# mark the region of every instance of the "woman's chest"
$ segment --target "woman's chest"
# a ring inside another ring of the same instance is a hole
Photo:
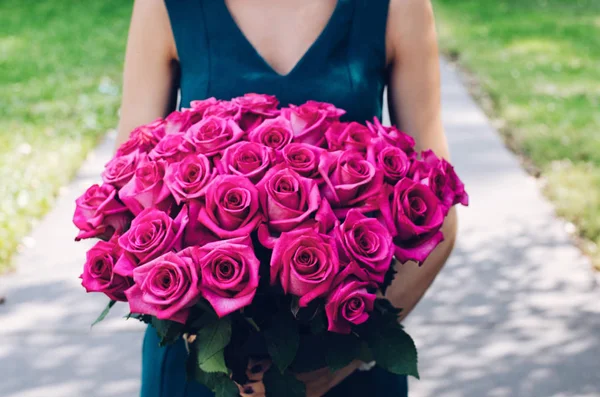
[[[266,45],[267,52],[255,46],[247,36],[224,1],[203,0],[201,29],[197,29],[193,38],[180,32],[178,47],[181,68],[180,83],[182,97],[181,105],[187,107],[192,100],[212,97],[227,99],[252,92],[277,96],[282,105],[300,104],[310,100],[328,102],[346,110],[346,120],[364,121],[381,114],[383,88],[386,82],[385,27],[376,24],[377,20],[373,18],[364,21],[364,10],[357,6],[361,0],[336,0],[333,10],[325,14],[326,18],[313,40],[302,39],[286,50],[285,39],[265,37],[290,34],[288,28],[267,26],[252,28],[252,35],[258,40],[264,35],[261,45]],[[302,53],[297,52],[303,45],[307,46]],[[281,70],[270,63],[280,63]]]

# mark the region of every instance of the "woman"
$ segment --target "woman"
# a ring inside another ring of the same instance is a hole
[[[414,136],[419,149],[431,149],[441,157],[448,157],[448,148],[441,124],[439,70],[436,37],[430,0],[137,0],[134,7],[125,62],[123,99],[118,142],[123,142],[134,127],[166,115],[175,109],[179,89],[182,107],[188,107],[191,100],[212,97],[226,99],[252,92],[276,95],[283,105],[304,103],[308,100],[326,101],[346,110],[345,119],[363,122],[381,116],[383,87],[388,85],[391,118],[401,129]],[[165,348],[159,348],[156,333],[148,329],[144,344],[142,397],[192,397],[211,396],[210,392],[196,382],[186,382],[184,369],[186,353],[184,342]],[[331,375],[327,369],[297,376],[306,383],[308,396],[398,396],[407,395],[406,378],[391,375],[375,367],[369,371],[356,370],[361,363],[355,363]],[[451,252],[456,230],[455,213],[451,212],[444,227],[445,242],[438,247],[422,267],[409,263],[398,267],[398,275],[387,296],[406,315],[422,297]],[[267,363],[259,363],[248,371],[255,382],[240,387],[242,395],[264,396],[264,387],[260,381]]]

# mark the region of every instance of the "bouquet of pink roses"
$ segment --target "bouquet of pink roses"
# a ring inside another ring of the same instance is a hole
[[[130,316],[153,325],[164,343],[174,342],[184,334],[192,335],[189,374],[223,396],[238,395],[233,380],[244,384],[246,366],[251,358],[270,357],[274,364],[264,377],[270,395],[303,396],[303,385],[290,374],[325,367],[342,368],[355,359],[373,362],[394,373],[418,376],[416,347],[397,321],[399,311],[376,293],[384,291],[394,278],[394,260],[423,262],[443,238],[440,229],[451,206],[469,202],[464,187],[449,163],[430,152],[415,153],[413,139],[395,128],[383,126],[376,118],[373,123],[341,122],[344,111],[330,104],[310,101],[303,105],[279,108],[277,98],[253,93],[227,101],[211,99],[192,102],[191,107],[135,129],[103,171],[103,185],[93,185],[77,200],[73,223],[81,230],[76,240],[95,237],[101,240],[88,251],[82,277],[87,292],[102,292],[111,299],[100,321],[117,300],[129,302]]]

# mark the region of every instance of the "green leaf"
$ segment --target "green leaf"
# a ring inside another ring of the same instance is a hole
[[[229,373],[225,363],[224,354],[225,347],[229,344],[231,337],[231,321],[229,317],[225,317],[214,322],[199,330],[197,334],[197,338],[194,344],[194,348],[197,353],[197,361],[200,368],[206,372],[218,372]]]
[[[327,333],[321,333],[317,335],[305,334],[307,335],[301,335],[300,342],[300,346],[294,359],[290,367],[290,370],[296,373],[309,372],[323,368],[327,366],[326,358],[327,344]]]
[[[210,389],[210,390],[214,391],[221,377],[226,377],[226,375],[219,373],[208,373],[203,371],[199,368],[195,354],[189,354],[186,365],[187,372],[187,376],[188,380],[194,380]]]
[[[388,325],[379,326],[372,326],[367,337],[369,346],[378,365],[390,372],[400,375],[411,375],[418,379],[419,377],[417,365],[417,351],[414,343],[412,339],[400,326]]]
[[[281,373],[273,367],[265,373],[263,380],[266,392],[266,397],[279,397],[283,396],[290,397],[306,397],[306,389],[304,383],[298,380],[291,374],[289,372]]]
[[[283,373],[293,361],[297,352],[299,344],[299,336],[298,325],[291,312],[287,310],[282,310],[275,315],[269,328],[264,329],[264,333],[268,351],[275,365]]]
[[[163,347],[176,341],[181,337],[184,326],[183,324],[168,320],[161,320],[155,317],[152,317],[151,324],[155,329],[160,339],[160,346]]]
[[[361,351],[361,342],[357,337],[351,334],[347,335],[331,333],[328,333],[327,338],[327,344],[326,359],[327,365],[332,371],[336,371],[345,367],[351,363],[355,359],[359,358]]]
[[[220,350],[213,355],[202,363],[199,364],[200,369],[208,373],[230,373],[225,362],[224,354],[224,350]]]
[[[319,334],[325,331],[326,331],[327,327],[325,316],[323,313],[318,313],[313,319],[310,323],[310,329],[312,334],[315,335]]]
[[[239,397],[240,393],[238,388],[236,384],[232,380],[225,376],[220,377],[216,386],[214,390],[215,397]]]
[[[365,341],[362,341],[361,344],[360,349],[360,353],[358,357],[359,360],[365,363],[369,363],[373,361],[374,361],[373,353],[372,352],[368,345]]]
[[[102,321],[103,321],[110,311],[113,306],[115,305],[116,301],[112,300],[110,300],[110,301],[102,312],[96,320],[92,323],[91,327],[95,326],[97,324]]]

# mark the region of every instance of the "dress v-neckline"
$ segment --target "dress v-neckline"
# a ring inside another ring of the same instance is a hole
[[[341,12],[343,3],[347,0],[336,0],[336,4],[332,13],[327,22],[317,37],[301,56],[287,73],[283,74],[279,72],[267,61],[254,44],[250,41],[248,37],[241,28],[233,16],[225,0],[211,0],[219,4],[222,11],[225,15],[228,22],[232,27],[235,32],[254,55],[270,72],[281,78],[285,78],[294,74],[318,48],[323,45],[327,37],[331,34],[331,30],[336,23],[336,20]]]

